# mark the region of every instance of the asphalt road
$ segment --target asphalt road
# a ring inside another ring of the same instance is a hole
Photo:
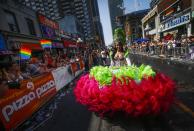
[[[178,107],[174,105],[169,112],[165,114],[161,114],[161,116],[154,117],[140,118],[137,119],[133,118],[127,118],[121,115],[119,115],[111,119],[105,118],[102,119],[93,113],[87,110],[86,106],[83,106],[76,102],[73,93],[73,89],[74,85],[70,85],[69,89],[61,91],[50,103],[45,106],[30,119],[20,126],[17,130],[33,131],[194,131],[194,119],[189,114],[184,112]]]

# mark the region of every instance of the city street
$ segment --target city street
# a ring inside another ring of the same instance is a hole
[[[81,105],[76,102],[72,91],[75,85],[76,79],[74,83],[75,84],[71,84],[56,95],[56,97],[48,104],[42,108],[30,119],[16,130],[24,130],[29,131],[33,130],[38,131],[193,131],[194,127],[193,122],[194,124],[194,117],[188,112],[182,111],[185,110],[176,104],[174,104],[169,112],[156,117],[131,118],[127,118],[123,116],[119,115],[113,118],[102,118],[98,117],[95,113],[88,111],[86,107]],[[194,99],[193,93],[183,90],[176,94],[181,99],[184,104],[189,104],[190,106],[194,106],[192,102]],[[194,109],[194,107],[190,107],[188,108]]]
[[[0,131],[194,131],[194,0],[0,0]]]

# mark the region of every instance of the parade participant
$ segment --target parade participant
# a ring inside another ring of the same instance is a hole
[[[121,42],[117,42],[116,45],[116,52],[113,56],[113,51],[110,52],[111,63],[112,67],[113,65],[116,66],[120,66],[131,65],[131,62],[129,56],[129,50],[130,50],[126,45],[126,50],[124,50],[123,45]],[[114,55],[114,59],[113,57]]]
[[[85,71],[88,71],[89,69],[89,53],[88,48],[84,53],[84,59]]]
[[[124,57],[126,58],[127,65],[130,66],[131,66],[131,61],[129,57],[129,53],[131,52],[131,47],[129,45],[127,48],[127,52],[126,50]]]
[[[115,62],[115,66],[122,66],[126,65],[126,61],[124,55],[125,55],[122,43],[121,42],[117,42],[116,45],[116,50],[117,50],[115,55],[114,58]]]
[[[106,57],[106,53],[103,49],[103,51],[101,51],[101,55],[102,65],[105,66],[106,65],[106,61],[107,55]]]
[[[123,44],[120,42],[116,42],[116,52],[110,51],[110,57],[113,62],[114,60],[114,65],[111,67],[101,66],[97,66],[90,69],[89,73],[85,75],[80,78],[74,91],[76,98],[76,100],[82,104],[87,106],[90,110],[95,112],[102,116],[106,116],[113,115],[118,112],[122,112],[128,115],[136,117],[150,114],[150,115],[154,114],[155,115],[168,111],[174,99],[174,82],[169,78],[163,74],[154,72],[150,65],[146,65],[148,66],[142,65],[140,67],[134,66],[127,66],[126,58],[130,59],[128,58],[129,49],[127,49],[126,54],[123,48]]]
[[[114,66],[115,65],[114,61],[114,57],[116,52],[114,47],[111,47],[109,53],[110,62],[110,66]]]
[[[161,113],[168,111],[174,99],[174,93],[175,89],[174,82],[169,78],[163,74],[154,72],[150,66],[141,65],[143,66],[137,67],[138,66],[106,67],[100,66],[94,67],[90,70],[89,74],[82,76],[78,82],[74,92],[77,101],[86,106],[90,109],[89,110],[97,113],[102,116],[111,116],[117,113],[121,112],[130,116],[136,117],[148,115],[158,115]]]

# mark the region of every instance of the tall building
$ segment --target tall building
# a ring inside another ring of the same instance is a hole
[[[88,0],[59,0],[60,2],[60,8],[63,15],[74,15],[82,26],[83,27],[85,39],[87,40],[91,39],[92,35],[92,23],[89,12],[89,5]]]
[[[74,15],[65,15],[62,19],[58,20],[59,25],[61,30],[65,31],[64,32],[72,34],[74,37],[78,37],[82,39],[83,41],[84,37],[84,33],[83,28],[81,24]]]
[[[123,14],[124,13],[122,8],[123,4],[123,0],[108,0],[109,9],[111,22],[112,30],[114,34],[114,30],[117,26],[116,21],[116,17],[118,16],[122,16]]]
[[[20,3],[21,3],[26,6],[44,15],[49,18],[53,19],[54,20],[58,19],[62,17],[62,13],[60,9],[60,5],[59,7],[60,4],[58,0],[15,0]]]
[[[83,27],[85,37],[87,41],[92,41],[96,43],[100,43],[104,45],[104,40],[102,26],[100,20],[98,5],[97,0],[60,0],[60,7],[64,15],[72,15],[76,16],[78,20],[79,20]]]
[[[41,40],[42,33],[41,35],[41,30],[39,25],[37,16],[35,11],[32,10],[20,4],[18,4],[14,2],[11,0],[8,0],[4,1],[0,1],[0,20],[1,18],[0,25],[0,29],[1,35],[5,38],[6,46],[7,49],[10,50],[15,51],[13,52],[18,53],[19,49],[22,47],[28,48],[32,50],[33,51],[38,50],[42,50],[41,46],[39,43],[40,38]]]
[[[142,20],[142,28],[143,38],[148,38],[153,41],[156,41],[160,39],[159,36],[159,24],[160,24],[158,12],[158,7],[157,5],[149,11],[148,14],[146,14]]]
[[[65,16],[75,16],[74,18],[76,23],[78,23],[77,27],[75,28],[82,26],[80,30],[84,29],[83,30],[84,37],[86,41],[90,41],[91,40],[95,41],[97,38],[97,41],[104,44],[104,40],[103,35],[102,26],[100,22],[97,0],[50,0],[16,0],[19,2],[27,6],[51,19],[60,21],[60,23],[66,19]],[[70,33],[72,32],[68,32],[66,33]],[[79,32],[78,35],[80,34]]]
[[[95,37],[96,44],[99,46],[103,46],[105,45],[102,26],[100,19],[98,4],[97,0],[90,1],[91,3],[90,2],[91,9],[91,13],[93,20],[94,33]]]
[[[123,25],[121,27],[125,30],[127,42],[130,43],[131,43],[135,40],[139,38],[142,38],[142,19],[149,11],[149,9],[144,9],[146,10],[141,10],[132,12],[118,17],[119,25]]]
[[[59,20],[63,18],[68,15],[72,15],[75,16],[76,21],[80,21],[77,23],[80,23],[79,26],[82,26],[84,31],[84,35],[86,40],[91,38],[92,31],[91,20],[89,17],[88,6],[89,6],[87,0],[16,0],[19,2],[35,10],[49,18],[53,19],[54,20]],[[70,33],[69,31],[68,33]]]

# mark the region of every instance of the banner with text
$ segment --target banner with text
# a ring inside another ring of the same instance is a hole
[[[56,86],[56,90],[58,91],[71,82],[74,78],[74,77],[71,72],[72,71],[68,71],[72,68],[68,65],[65,67],[61,67],[56,69],[52,71],[52,74],[54,78]]]
[[[44,104],[49,100],[57,93],[56,88],[55,82],[53,78],[52,73],[48,73],[39,77],[33,78],[31,81],[27,80],[22,82],[20,88],[21,89],[11,89],[7,91],[5,96],[4,97],[0,99],[0,105],[1,109],[0,118],[4,125],[7,131],[8,130],[13,129],[23,122],[28,118]]]

